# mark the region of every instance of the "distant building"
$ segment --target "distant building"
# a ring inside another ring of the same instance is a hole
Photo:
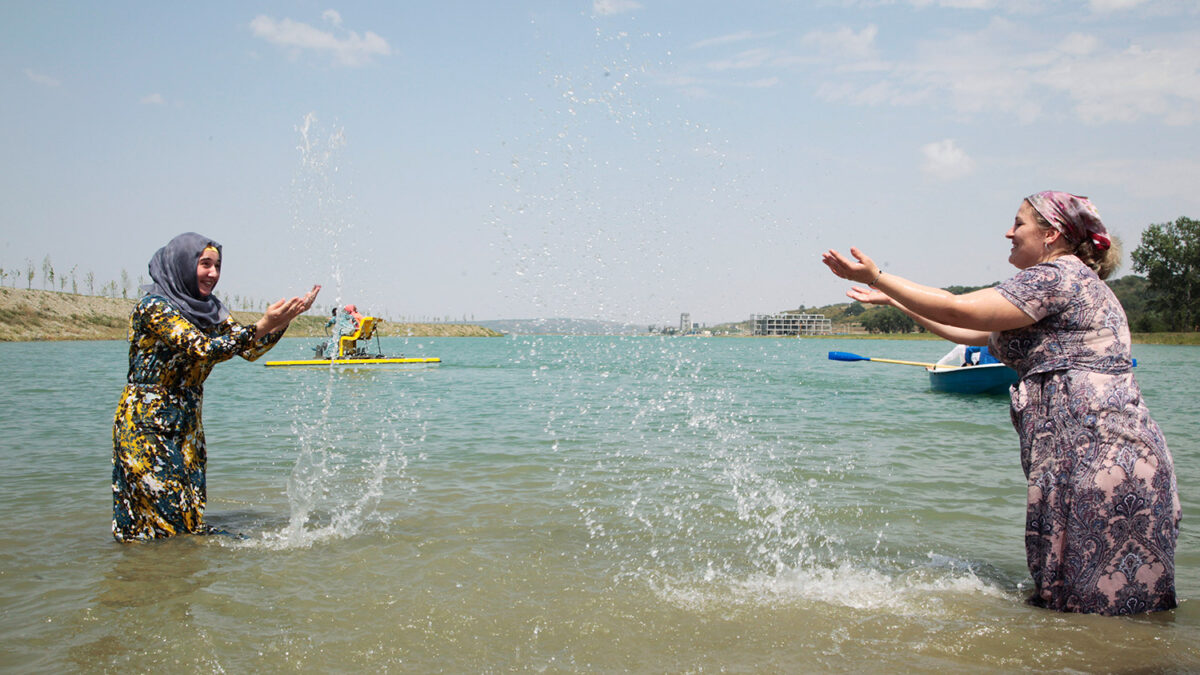
[[[832,335],[832,329],[831,320],[820,314],[796,313],[779,313],[777,314],[755,314],[751,316],[753,335],[760,336],[824,335]]]
[[[690,313],[681,313],[679,332],[686,335],[692,332],[693,328],[693,324],[690,317]]]

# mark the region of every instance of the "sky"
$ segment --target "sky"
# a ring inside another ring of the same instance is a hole
[[[984,285],[1012,275],[1005,234],[1024,195],[1050,188],[1088,195],[1128,252],[1148,225],[1200,215],[1200,1],[1192,0],[738,0],[560,0],[496,2],[337,2],[85,3],[52,1],[0,4],[0,264],[4,286],[26,287],[26,264],[35,266],[34,288],[44,287],[43,262],[79,285],[147,281],[146,262],[175,234],[195,230],[223,244],[224,265],[218,293],[233,302],[277,300],[321,283],[321,308],[348,302],[392,320],[476,320],[567,317],[677,326],[682,311],[707,326],[780,310],[842,302],[847,285],[819,263],[823,250],[858,246],[888,271],[931,286]]]

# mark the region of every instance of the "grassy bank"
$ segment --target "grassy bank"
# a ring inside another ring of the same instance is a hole
[[[52,291],[0,288],[0,341],[85,340],[127,340],[128,317],[136,301],[130,299],[99,297]],[[483,327],[468,324],[394,323],[384,321],[378,330],[380,336],[443,337],[499,337],[500,333]],[[325,337],[326,316],[304,315],[296,319],[288,329],[287,337]],[[262,313],[237,311],[232,313],[237,321],[248,324],[257,320]]]

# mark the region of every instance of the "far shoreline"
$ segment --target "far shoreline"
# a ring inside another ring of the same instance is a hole
[[[128,317],[135,303],[133,299],[83,295],[57,291],[0,287],[0,342],[85,341],[126,341]],[[378,330],[379,337],[504,337],[508,335],[479,325],[459,323],[424,323],[392,322],[383,317]],[[704,335],[695,334],[667,336],[647,333],[646,337],[722,338],[849,340],[945,341],[936,335],[924,333],[849,333],[825,335],[783,336],[757,336],[742,334]],[[1200,346],[1200,333],[1163,332],[1159,333],[1132,333],[1133,344],[1184,346]],[[285,338],[325,338],[326,317],[309,314],[298,317],[288,329]],[[256,312],[232,311],[233,318],[242,323],[252,323],[261,315]]]
[[[66,292],[32,289],[0,288],[0,342],[86,341],[127,340],[129,316],[135,304],[135,299],[83,295]],[[391,322],[382,317],[376,332],[381,337],[502,337],[503,333],[473,324]],[[296,318],[285,334],[289,338],[325,338],[328,316],[307,314]],[[230,311],[234,320],[244,324],[251,324],[261,316],[261,312],[243,311]]]

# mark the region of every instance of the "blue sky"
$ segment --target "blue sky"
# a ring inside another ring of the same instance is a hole
[[[1200,215],[1200,2],[1177,0],[1009,1],[969,0],[742,2],[597,0],[581,2],[309,3],[5,3],[0,9],[0,136],[6,156],[0,168],[0,266],[8,273],[34,261],[39,288],[46,255],[59,273],[93,271],[97,283],[143,276],[152,252],[179,231],[198,230],[225,245],[225,266],[218,292],[266,300],[322,283],[321,303],[348,302],[389,317],[511,318],[572,317],[675,324],[681,311],[708,324],[747,318],[749,314],[843,301],[845,286],[818,262],[822,250],[859,245],[891,271],[931,285],[984,284],[1010,276],[1004,235],[1023,196],[1046,188],[1090,195],[1109,226],[1132,250],[1146,225]]]

